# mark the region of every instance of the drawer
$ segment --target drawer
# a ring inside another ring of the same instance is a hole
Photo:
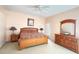
[[[77,49],[77,42],[69,41],[70,40],[66,41],[65,42],[65,46],[71,50],[74,51],[78,50]]]
[[[60,42],[60,35],[57,35],[56,33],[55,38],[55,42],[58,43]]]

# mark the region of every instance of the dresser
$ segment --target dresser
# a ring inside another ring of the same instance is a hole
[[[75,19],[66,19],[60,22],[60,33],[59,34],[55,34],[55,43],[64,47],[71,50],[72,51],[76,52],[76,53],[79,53],[79,49],[78,46],[79,46],[78,42],[79,42],[79,40],[77,39],[77,37],[76,37],[76,20]],[[71,24],[71,27],[73,27],[71,30],[69,29],[69,25],[68,24]],[[68,27],[68,28],[64,28],[65,26]],[[69,31],[70,30],[70,31]],[[73,31],[72,31],[73,30]]]
[[[68,35],[59,34],[55,34],[55,43],[60,45],[73,51],[77,53],[78,53],[78,45],[77,40],[74,36],[70,35],[66,36]]]

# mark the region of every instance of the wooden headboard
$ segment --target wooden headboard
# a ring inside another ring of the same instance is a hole
[[[38,32],[38,28],[22,28],[21,27],[20,32],[32,33],[37,33]]]

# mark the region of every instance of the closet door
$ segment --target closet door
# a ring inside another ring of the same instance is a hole
[[[4,44],[5,40],[5,21],[4,16],[1,12],[0,15],[0,47]]]

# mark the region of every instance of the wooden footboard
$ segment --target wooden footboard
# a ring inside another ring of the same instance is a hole
[[[21,49],[26,48],[32,46],[43,44],[47,44],[48,42],[48,37],[46,36],[37,38],[29,39],[19,39],[18,43],[19,45],[20,50]]]

